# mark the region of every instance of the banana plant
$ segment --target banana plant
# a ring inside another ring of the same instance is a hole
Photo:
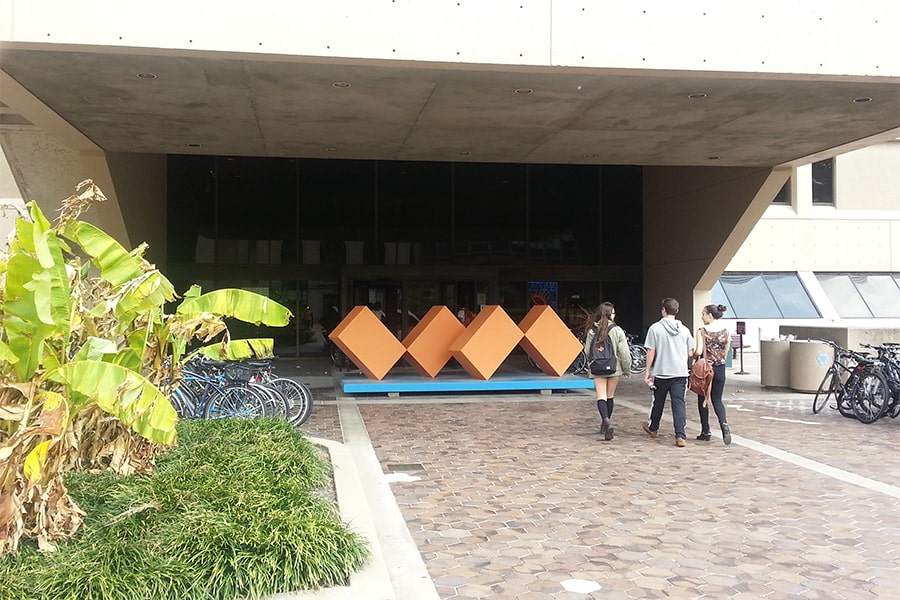
[[[102,230],[78,219],[91,204],[105,199],[101,191],[88,179],[65,201],[56,225],[52,225],[34,203],[26,205],[30,218],[19,218],[6,260],[0,259],[0,556],[16,551],[22,535],[36,538],[41,549],[53,550],[55,541],[75,534],[84,515],[68,496],[61,477],[68,469],[107,466],[125,475],[152,469],[154,455],[176,442],[176,414],[166,395],[178,377],[180,363],[191,340],[208,343],[223,335],[218,347],[242,346],[228,339],[225,316],[273,326],[286,325],[291,315],[286,308],[258,294],[241,290],[217,290],[203,294],[199,288],[190,288],[174,314],[166,314],[165,305],[177,298],[170,281],[144,258],[145,244],[129,251]],[[247,341],[239,352],[272,350],[265,342]]]

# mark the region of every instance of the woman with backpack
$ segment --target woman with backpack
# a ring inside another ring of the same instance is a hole
[[[701,318],[703,325],[696,331],[694,357],[698,358],[704,356],[712,365],[713,375],[709,398],[704,395],[698,395],[698,408],[702,429],[696,440],[709,441],[711,437],[708,405],[711,400],[721,428],[723,440],[726,445],[730,444],[732,440],[731,431],[726,419],[726,410],[722,399],[726,376],[726,358],[731,346],[730,332],[719,321],[726,309],[725,305],[707,305],[702,309]]]
[[[603,302],[594,311],[587,314],[584,328],[586,335],[584,350],[588,360],[590,376],[593,378],[597,401],[597,408],[602,420],[600,431],[608,442],[614,438],[614,428],[610,420],[614,409],[614,397],[619,377],[630,373],[631,365],[631,356],[626,335],[623,330],[614,323],[615,309],[612,303]]]

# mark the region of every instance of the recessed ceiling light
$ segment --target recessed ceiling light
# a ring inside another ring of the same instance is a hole
[[[717,155],[707,156],[707,160],[718,160],[721,158]]]
[[[336,147],[329,147],[325,148],[326,153],[327,152],[339,152],[341,151],[340,148]]]
[[[531,88],[519,88],[515,90],[515,93],[521,95],[529,95],[533,93],[535,91]]]
[[[598,154],[594,153],[586,153],[581,156],[584,158],[597,158],[598,156]]]
[[[202,146],[202,144],[198,143],[189,143],[185,145],[190,148],[201,148]]]
[[[143,79],[153,79],[157,78],[157,75],[153,73],[145,72],[140,72],[136,74],[137,77]]]
[[[472,153],[469,151],[461,151],[457,153],[459,154],[457,155],[464,156],[468,156]]]
[[[337,81],[333,83],[332,82],[332,86],[336,88],[349,88],[351,87],[351,83],[343,81]]]
[[[873,98],[869,97],[857,97],[859,98],[855,98],[851,101],[854,103],[864,103],[871,102]]]
[[[708,94],[701,92],[695,92],[697,93],[692,93],[687,96],[690,99],[699,99],[706,98]]]

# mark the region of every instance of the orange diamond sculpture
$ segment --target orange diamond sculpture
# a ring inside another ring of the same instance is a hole
[[[402,343],[390,332],[376,315],[367,306],[356,306],[328,336],[360,369],[368,378],[381,380],[404,354],[406,350]]]
[[[502,307],[494,305],[485,307],[453,343],[449,347],[451,354],[473,378],[486,380],[490,378],[523,337],[522,331],[504,311]]]
[[[524,334],[520,344],[545,375],[562,376],[578,355],[583,349],[583,345],[570,331],[550,305],[538,305],[531,308],[525,317],[518,326]]]
[[[403,340],[403,345],[407,348],[406,358],[418,372],[424,376],[434,378],[451,358],[450,346],[466,329],[456,316],[445,306],[433,306]]]

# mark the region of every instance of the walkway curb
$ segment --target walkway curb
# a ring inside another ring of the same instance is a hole
[[[411,536],[375,453],[356,405],[351,403],[340,403],[338,411],[347,444],[320,438],[311,438],[312,442],[328,449],[331,459],[337,502],[342,519],[353,530],[366,538],[370,551],[369,561],[361,570],[351,575],[349,585],[315,590],[276,594],[270,600],[438,600],[439,596]]]

